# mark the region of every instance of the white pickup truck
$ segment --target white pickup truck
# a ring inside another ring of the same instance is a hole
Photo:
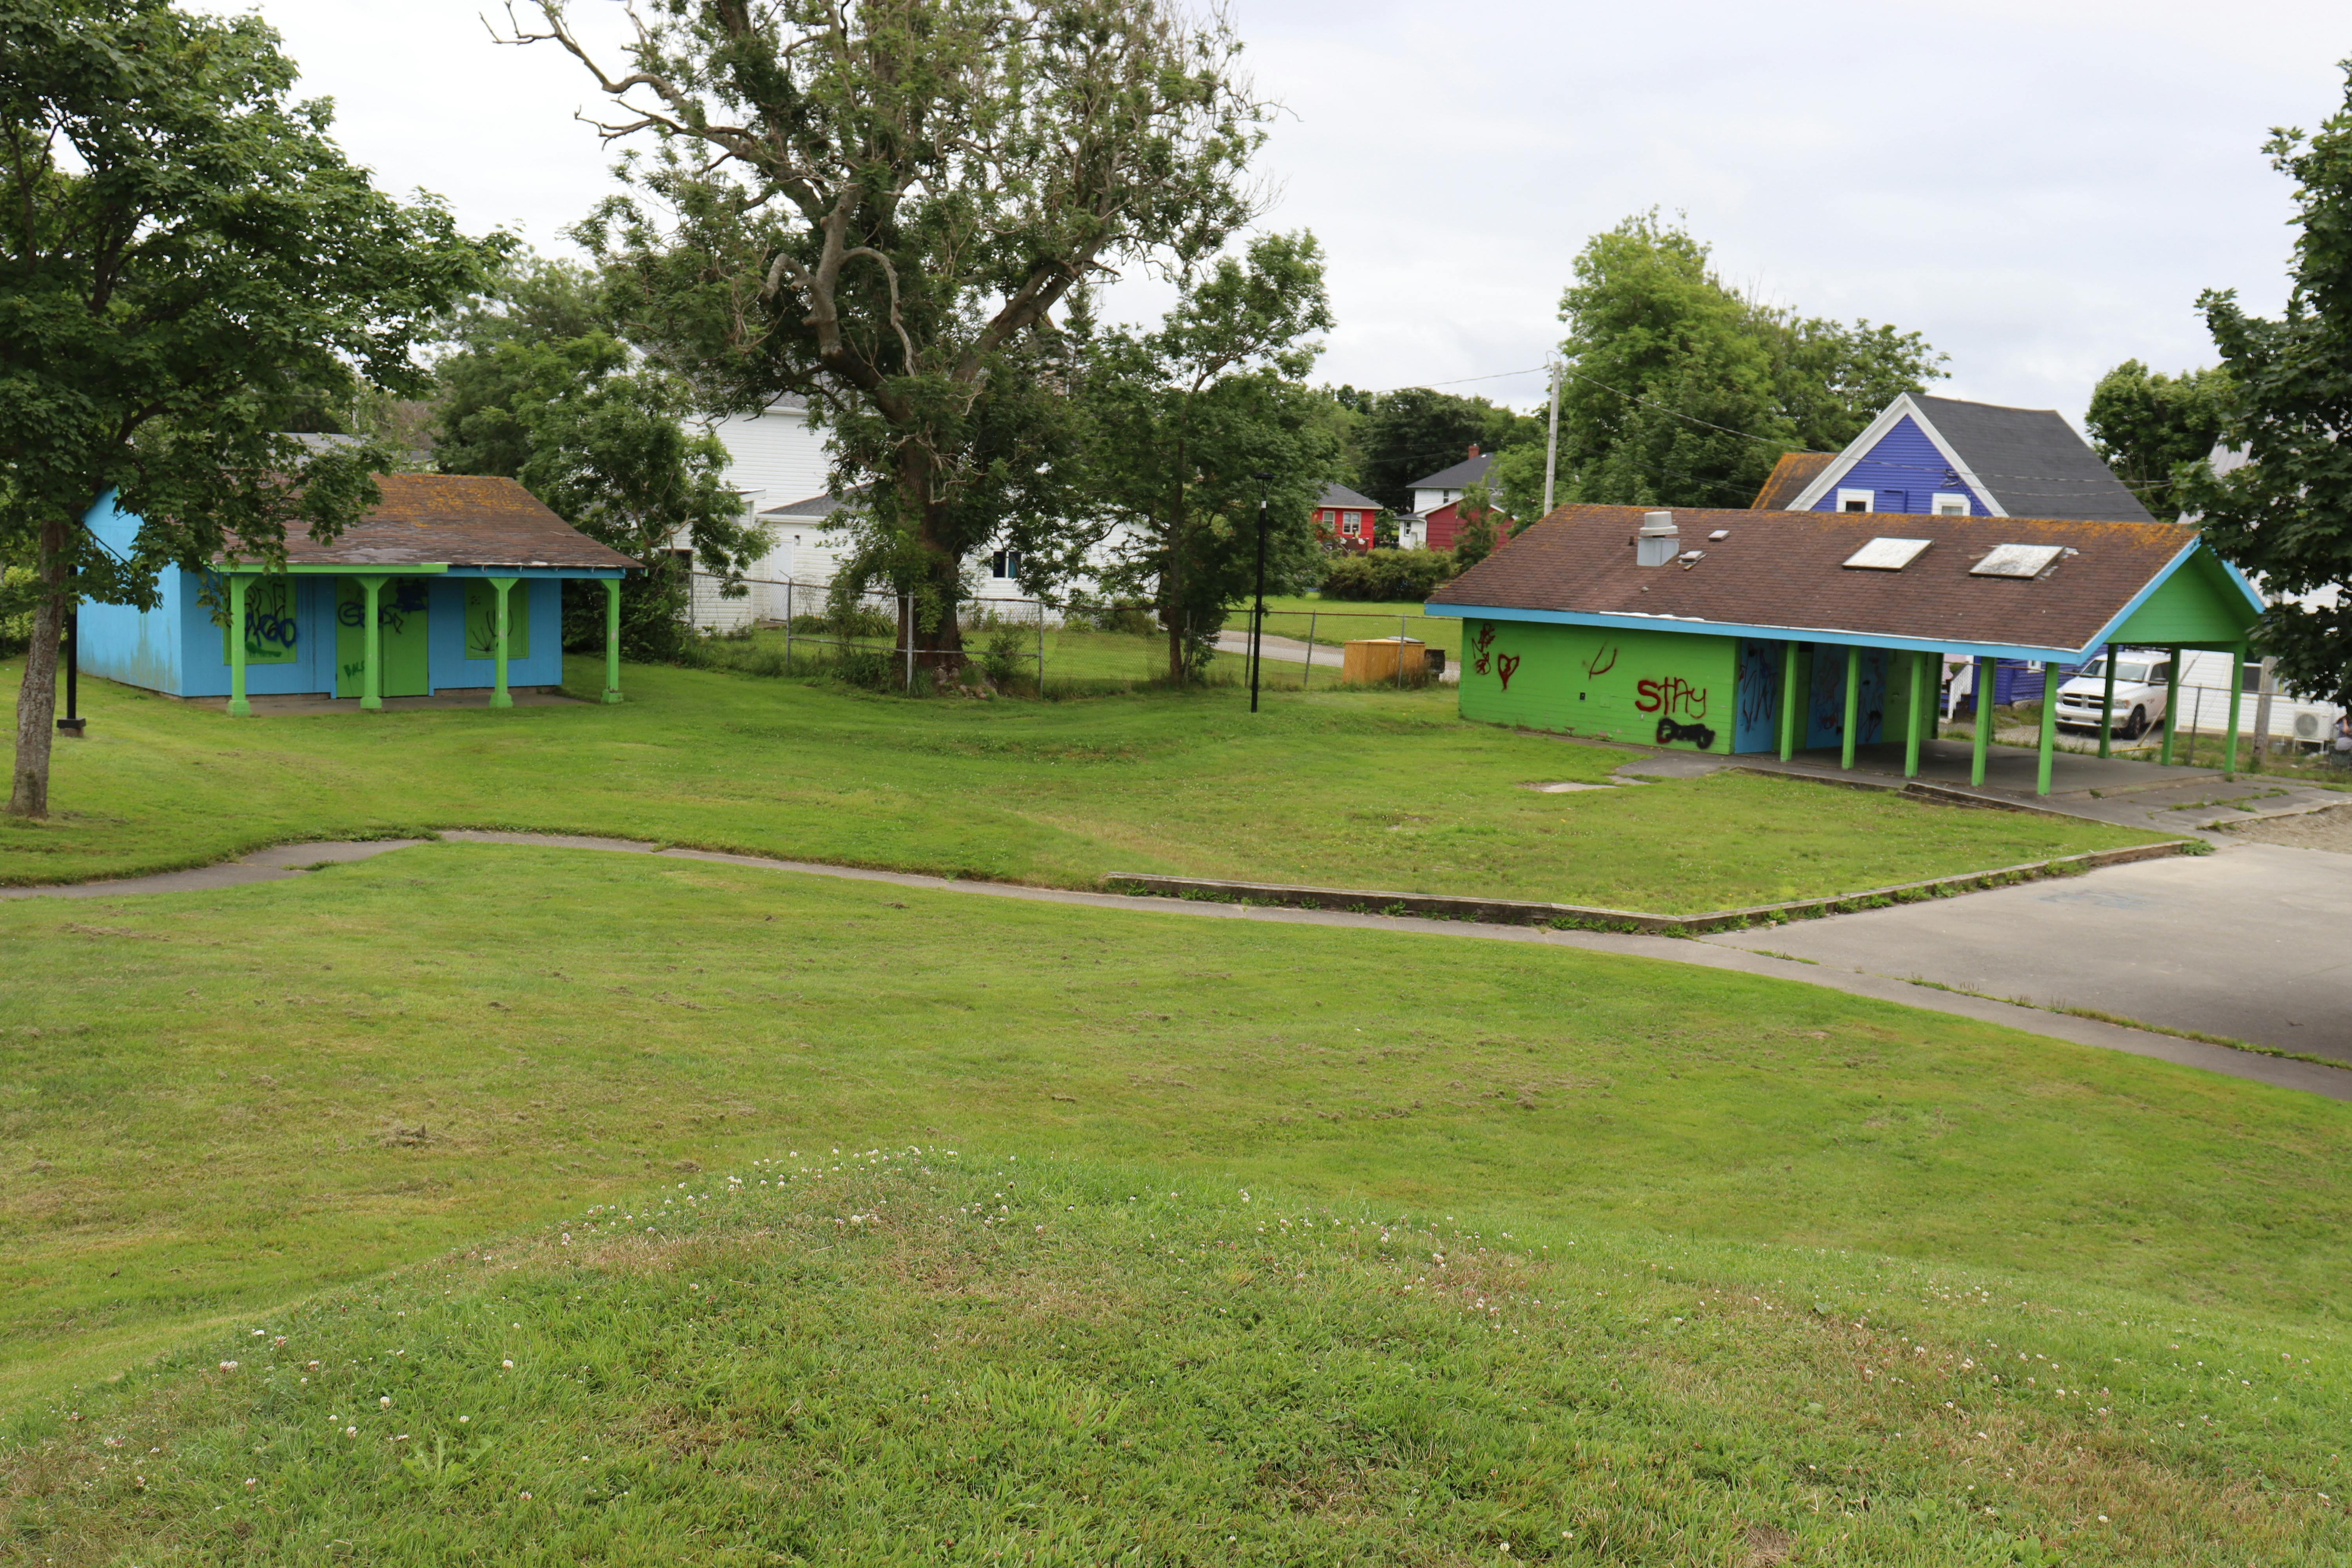
[[[2119,737],[2137,740],[2165,717],[2170,659],[2161,652],[2126,649],[2117,654],[2111,732]],[[2106,679],[2106,656],[2101,655],[2059,687],[2054,721],[2061,728],[2099,729]]]

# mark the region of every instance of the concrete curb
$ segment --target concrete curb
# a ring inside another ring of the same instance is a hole
[[[2053,858],[2000,868],[1865,889],[1856,893],[1680,916],[1546,902],[1255,883],[1134,873],[1111,873],[1102,879],[1106,890],[1190,900],[1279,905],[1356,913],[1687,936],[1857,910],[2178,855],[2204,847],[2201,842],[2183,839]]]

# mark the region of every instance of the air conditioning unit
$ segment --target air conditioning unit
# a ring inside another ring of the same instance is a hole
[[[2294,719],[2294,731],[2297,740],[2308,742],[2320,740],[2325,729],[2325,722],[2317,714],[2305,710],[2297,712]]]

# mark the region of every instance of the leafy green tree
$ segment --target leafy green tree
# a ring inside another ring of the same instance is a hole
[[[1451,395],[1426,388],[1408,388],[1371,396],[1362,432],[1361,492],[1396,511],[1411,509],[1411,481],[1463,462],[1474,444],[1489,455],[1543,436],[1542,422],[1478,397]]]
[[[1302,586],[1318,564],[1310,512],[1339,458],[1328,421],[1319,416],[1320,395],[1301,384],[1321,344],[1309,339],[1332,325],[1320,251],[1310,234],[1258,237],[1241,258],[1221,256],[1185,279],[1181,297],[1154,332],[1104,331],[1093,344],[1085,384],[1096,495],[1106,516],[1125,524],[1126,546],[1104,586],[1150,602],[1168,639],[1170,679],[1181,683],[1201,674],[1228,613],[1254,588],[1260,501],[1267,505],[1269,583]]]
[[[1465,506],[1457,514],[1461,520],[1456,529],[1453,546],[1454,564],[1456,571],[1465,570],[1488,557],[1499,542],[1498,520],[1503,514],[1490,506],[1478,508],[1475,512]]]
[[[1197,24],[1155,0],[793,0],[756,7],[732,0],[673,0],[647,13],[624,70],[605,70],[566,26],[562,0],[540,0],[541,33],[588,66],[622,116],[609,135],[651,138],[654,155],[630,165],[638,195],[614,201],[583,233],[632,279],[637,327],[719,407],[758,409],[784,393],[804,396],[834,434],[841,493],[858,492],[861,544],[847,574],[887,577],[916,606],[905,634],[943,672],[961,664],[957,616],[966,557],[993,542],[1045,556],[1066,524],[1070,352],[1056,324],[1081,283],[1123,261],[1208,258],[1255,209],[1242,174],[1266,113],[1233,73],[1237,43],[1221,22]]]
[[[379,499],[370,474],[388,455],[366,447],[312,455],[281,432],[305,397],[352,402],[365,386],[414,392],[426,380],[411,355],[502,246],[464,239],[434,201],[404,205],[379,193],[329,138],[330,106],[289,99],[297,70],[261,20],[189,14],[163,0],[0,0],[0,558],[34,570],[30,586],[0,598],[0,619],[31,606],[33,623],[18,704],[11,812],[46,816],[59,631],[73,597],[152,606],[164,563],[196,569],[232,548],[247,562],[281,563],[289,526],[329,540]],[[81,526],[89,508],[110,492],[142,522],[131,555],[117,559]]]
[[[2184,373],[2177,377],[2151,372],[2135,358],[2117,366],[2100,380],[2089,403],[2084,423],[2101,457],[2155,517],[2177,515],[2180,509],[2175,491],[2175,473],[2184,464],[2204,464],[2221,437],[2231,387],[2227,372],[2214,367]]]
[[[2347,100],[2313,137],[2294,129],[2275,131],[2265,147],[2274,167],[2293,179],[2298,232],[2286,308],[2277,320],[2248,315],[2231,291],[2208,291],[2200,300],[2228,378],[2221,439],[2248,459],[2227,475],[2198,464],[2177,468],[2183,510],[2201,513],[2205,538],[2280,599],[2264,615],[2258,636],[2289,688],[2352,702],[2352,62],[2348,62]],[[2332,605],[2294,602],[2332,587]]]
[[[577,266],[543,262],[517,271],[493,299],[478,301],[460,324],[462,348],[440,362],[444,395],[436,461],[443,472],[513,477],[572,525],[646,566],[623,583],[623,646],[633,658],[666,660],[677,653],[691,584],[676,551],[689,548],[697,568],[719,578],[721,594],[740,595],[742,573],[767,549],[764,532],[745,518],[740,500],[724,481],[727,449],[709,431],[694,426],[694,390],[683,378],[646,361],[613,334],[597,279]],[[566,585],[566,646],[601,643],[604,611],[602,589],[593,584]]]
[[[1710,267],[1707,246],[1652,211],[1592,237],[1579,256],[1560,309],[1570,333],[1561,347],[1570,363],[1561,395],[1558,498],[1608,504],[1745,506],[1784,450],[1837,450],[1897,393],[1920,391],[1943,361],[1919,334],[1860,321],[1849,326],[1759,304],[1726,286]],[[1526,517],[1540,510],[1541,459],[1523,453],[1497,476],[1507,507]]]

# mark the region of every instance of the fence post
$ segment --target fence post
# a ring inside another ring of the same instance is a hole
[[[1302,693],[1311,686],[1311,675],[1316,647],[1315,635],[1317,613],[1310,610],[1310,621],[1307,644],[1307,662],[1302,680]]]
[[[906,658],[905,692],[911,697],[914,668],[916,634],[912,594],[908,593],[900,596],[902,600],[902,623],[905,626],[906,643]]]
[[[2187,736],[2188,749],[2188,757],[2186,764],[2193,766],[2197,730],[2201,723],[2201,696],[2204,689],[2200,686],[2194,689],[2196,696],[2192,710],[2192,722]]]
[[[1044,639],[1045,602],[1042,598],[1035,601],[1036,623],[1035,632],[1036,663],[1036,695],[1042,702],[1044,693],[1043,671],[1044,668]]]
[[[785,585],[787,589],[785,623],[786,636],[786,673],[789,677],[793,672],[793,582],[788,579]]]
[[[1401,614],[1397,649],[1397,662],[1396,686],[1401,691],[1404,685],[1403,678],[1407,617]]]

